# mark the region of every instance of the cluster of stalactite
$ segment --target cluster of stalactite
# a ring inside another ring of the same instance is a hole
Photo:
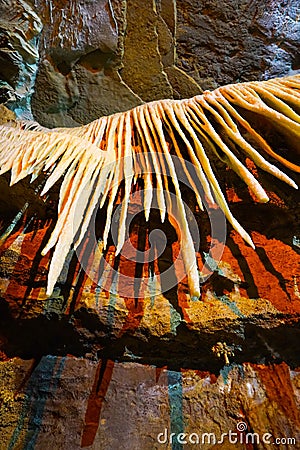
[[[178,178],[178,170],[184,172],[192,189],[195,193],[199,208],[203,210],[203,202],[219,205],[232,226],[253,247],[252,239],[233,216],[218,182],[218,174],[214,172],[209,156],[214,153],[225,165],[233,169],[249,187],[259,202],[268,202],[268,196],[259,182],[244,163],[242,155],[252,160],[257,166],[297,189],[295,182],[281,170],[263,157],[263,152],[288,168],[298,172],[300,168],[275,152],[243,112],[249,111],[265,118],[289,136],[300,136],[300,117],[297,112],[300,106],[300,75],[259,82],[250,82],[225,86],[186,100],[163,100],[145,104],[128,111],[100,118],[82,127],[47,129],[35,123],[22,121],[0,126],[0,154],[1,174],[11,170],[11,185],[30,175],[35,179],[41,171],[45,172],[46,180],[41,195],[46,194],[62,176],[60,190],[57,221],[49,241],[44,249],[43,254],[54,248],[49,270],[47,293],[51,294],[62,269],[66,257],[72,246],[76,249],[83,240],[95,208],[106,206],[106,223],[103,236],[103,249],[106,247],[115,203],[122,185],[123,198],[115,253],[120,252],[124,243],[130,193],[139,178],[144,182],[143,206],[147,221],[155,195],[162,221],[176,209],[176,220],[181,233],[182,255],[192,297],[200,295],[199,277],[194,245],[181,193],[181,188]],[[179,168],[174,163],[172,154],[182,163]],[[187,166],[187,161],[193,165],[194,170],[192,174]],[[171,190],[175,193],[176,205],[170,194]]]

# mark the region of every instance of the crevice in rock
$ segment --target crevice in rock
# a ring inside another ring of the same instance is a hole
[[[278,323],[283,322],[278,326],[272,326],[273,317],[269,317],[270,323],[264,317],[264,323],[259,324],[242,318],[235,320],[231,327],[228,320],[219,322],[218,327],[211,333],[209,329],[196,331],[191,329],[183,322],[177,327],[175,335],[170,335],[163,338],[148,334],[133,336],[126,332],[120,336],[99,322],[98,318],[88,311],[83,309],[78,311],[70,318],[60,317],[53,312],[46,312],[40,318],[21,320],[11,320],[6,303],[1,298],[0,303],[1,323],[0,327],[1,345],[0,350],[8,357],[20,357],[24,359],[39,358],[44,355],[50,354],[59,356],[70,355],[99,359],[109,359],[117,361],[128,361],[154,365],[160,367],[166,365],[174,370],[182,368],[192,368],[217,373],[225,364],[223,357],[217,358],[211,348],[219,342],[224,342],[234,349],[234,356],[230,357],[230,363],[240,364],[247,362],[259,364],[278,363],[284,361],[293,368],[300,367],[300,355],[298,351],[298,347],[300,336],[300,326],[299,321],[294,320],[283,314],[278,314],[276,318]]]

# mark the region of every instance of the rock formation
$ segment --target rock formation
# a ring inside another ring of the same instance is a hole
[[[202,286],[201,301],[193,301],[188,294],[187,278],[159,296],[127,297],[101,291],[86,274],[72,250],[51,297],[45,295],[49,255],[41,256],[57,218],[58,184],[48,198],[40,198],[40,178],[31,183],[27,178],[10,188],[8,173],[0,176],[1,245],[0,249],[1,431],[0,450],[19,448],[115,449],[196,448],[197,438],[202,448],[269,448],[277,438],[281,448],[296,448],[299,443],[299,355],[298,348],[300,303],[299,282],[299,193],[262,170],[249,160],[245,160],[248,169],[264,187],[269,199],[268,203],[258,203],[246,185],[216,157],[212,163],[233,214],[247,228],[255,245],[254,250],[228,225],[224,253],[213,274]],[[124,111],[152,100],[186,98],[231,82],[243,82],[290,75],[299,68],[299,14],[297,1],[204,1],[70,0],[27,1],[5,0],[1,6],[1,101],[21,116],[28,107],[32,89],[31,109],[35,120],[49,128],[82,125],[102,116]],[[296,164],[299,159],[296,140],[287,141],[269,120],[256,120],[266,141],[283,157]],[[188,188],[183,197],[199,224],[200,246],[199,259],[208,254],[210,247],[218,253],[218,241],[212,241],[209,216],[200,212]],[[131,243],[142,252],[149,248],[149,233],[161,222],[153,212],[149,225],[139,213],[131,228]],[[169,269],[179,251],[177,234],[167,219],[162,228],[168,244],[153,271]],[[115,253],[113,242],[109,240],[105,261],[113,267],[121,266],[129,275],[142,280],[145,268],[141,262],[124,263]],[[110,286],[119,283],[116,275],[107,273],[106,283]],[[220,441],[222,434],[231,432],[238,442]],[[105,219],[102,212],[97,218],[97,232],[101,232]],[[280,167],[299,184],[299,179],[291,170]],[[132,211],[138,211],[138,200],[131,205]]]

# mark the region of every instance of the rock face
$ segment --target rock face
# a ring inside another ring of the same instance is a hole
[[[2,55],[3,102],[12,97],[9,104],[15,108],[29,108],[23,97],[28,98],[32,88],[38,55],[37,44],[39,36],[39,65],[32,105],[33,114],[38,121],[47,126],[72,126],[89,122],[101,116],[128,109],[143,102],[164,98],[181,98],[193,96],[205,89],[232,82],[262,79],[284,75],[290,71],[299,69],[299,39],[298,0],[287,2],[232,1],[220,2],[213,1],[149,0],[143,2],[112,0],[66,1],[57,0],[26,2],[16,2],[5,1],[1,7]],[[11,21],[11,10],[18,12]],[[41,33],[41,20],[44,28]]]
[[[237,2],[230,0],[226,2],[204,1],[176,1],[171,0],[138,2],[134,0],[106,2],[102,4],[101,26],[97,26],[97,20],[86,19],[98,2],[78,2],[68,2],[61,10],[53,0],[39,4],[46,21],[41,40],[41,60],[33,103],[34,114],[41,123],[51,126],[83,124],[103,115],[125,110],[146,101],[170,97],[181,98],[193,96],[205,89],[232,82],[265,79],[286,74],[290,71],[299,69],[299,28],[297,0],[288,3],[271,1],[265,2]],[[81,31],[72,26],[72,19],[66,20],[61,15],[68,18],[77,13],[82,18]],[[94,37],[94,42],[84,41],[86,35]],[[45,97],[44,92],[51,92],[49,99]]]
[[[38,38],[42,28],[42,23],[40,18],[35,11],[31,2],[14,0],[10,1],[3,0],[0,6],[0,96],[1,103],[6,103],[10,108],[14,110],[19,117],[31,118],[31,110],[30,101],[33,90],[39,57],[38,48]]]
[[[233,214],[251,235],[256,247],[253,251],[229,226],[223,256],[214,274],[203,284],[201,301],[194,301],[189,296],[185,277],[176,283],[178,275],[172,264],[178,252],[176,233],[168,220],[162,227],[154,213],[148,225],[139,215],[132,227],[131,240],[137,251],[149,250],[149,233],[157,227],[166,233],[168,246],[151,269],[162,272],[170,267],[175,287],[158,296],[153,295],[153,285],[144,283],[148,268],[116,256],[112,240],[104,259],[111,267],[104,273],[101,288],[94,282],[99,262],[88,247],[90,278],[78,261],[78,255],[71,252],[51,298],[45,296],[49,254],[41,257],[41,251],[48,240],[56,217],[58,188],[48,199],[42,199],[38,194],[43,178],[30,184],[28,179],[9,188],[9,176],[0,176],[0,362],[1,449],[28,448],[46,449],[51,448],[113,450],[120,448],[137,450],[197,448],[213,448],[270,448],[275,438],[282,439],[280,448],[297,448],[299,441],[299,323],[300,309],[299,276],[299,195],[289,187],[249,165],[250,169],[265,188],[270,199],[269,204],[258,204],[232,170],[222,170],[217,160],[212,160]],[[46,126],[73,126],[156,99],[189,97],[221,84],[284,75],[299,68],[299,38],[298,1],[279,2],[148,0],[67,0],[7,1],[1,3],[0,29],[3,37],[0,51],[3,100],[18,114],[27,108],[34,79],[35,66],[39,57],[38,71],[31,105],[34,118]],[[216,253],[220,244],[211,240],[208,215],[197,210],[190,191],[183,197],[193,213],[200,231],[199,262],[207,255],[211,245]],[[287,142],[266,121],[261,126],[265,135],[280,153],[297,163],[296,145]],[[140,281],[132,287],[142,295],[125,295],[126,288],[119,275],[122,271]],[[222,434],[232,430],[239,442],[220,441]],[[177,440],[179,433],[186,433],[180,439],[193,439],[185,444]],[[4,110],[3,121],[14,118]],[[103,217],[98,216],[97,225],[102,227]],[[294,173],[285,171],[300,184]],[[246,439],[247,432],[257,434]],[[39,35],[39,56],[36,48]]]
[[[189,370],[174,371],[166,368],[159,369],[153,366],[146,366],[136,363],[121,363],[105,360],[95,362],[77,358],[48,356],[37,360],[23,361],[17,358],[0,364],[1,376],[0,400],[2,405],[1,414],[2,431],[1,436],[1,448],[34,448],[47,450],[52,448],[85,449],[117,449],[140,450],[192,448],[208,449],[215,448],[255,448],[268,449],[275,444],[280,448],[296,448],[300,438],[299,395],[300,370],[290,370],[286,364],[266,366],[248,364],[228,366],[217,376],[209,371]],[[4,378],[9,384],[3,384]]]
[[[177,34],[177,62],[178,66],[193,77],[204,89],[214,84],[222,85],[238,81],[261,80],[283,75],[292,70],[300,69],[299,52],[299,42],[300,26],[298,18],[299,6],[297,0],[280,2],[272,0],[264,1],[241,1],[227,0],[220,2],[212,0],[198,2],[193,0],[177,0],[178,19]]]
[[[46,18],[41,38],[41,57],[35,92],[32,103],[35,116],[39,122],[48,126],[70,126],[89,122],[101,116],[125,110],[147,101],[164,98],[181,97],[195,95],[202,91],[194,80],[175,66],[175,28],[176,5],[171,1],[156,5],[153,1],[139,2],[103,1],[100,6],[98,1],[82,2],[70,2],[61,9],[53,0],[49,2],[41,2],[38,6],[43,12],[42,16]],[[81,28],[72,25],[72,17],[81,17]],[[102,13],[93,14],[95,8]],[[45,91],[49,93],[49,97],[44,95]]]

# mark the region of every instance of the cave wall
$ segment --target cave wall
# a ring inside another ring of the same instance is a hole
[[[299,370],[291,370],[285,363],[268,366],[245,364],[223,369],[218,376],[212,373],[191,369],[178,371],[133,363],[120,363],[107,360],[98,362],[80,358],[47,356],[40,359],[23,361],[17,358],[0,365],[1,374],[0,397],[3,405],[1,412],[1,448],[74,449],[104,449],[117,450],[122,448],[138,450],[179,449],[244,449],[297,448],[300,436],[299,398],[300,376]],[[178,443],[177,436],[181,433],[179,440],[185,440],[186,444]]]
[[[224,255],[215,273],[202,287],[201,301],[194,301],[189,297],[185,278],[170,292],[154,297],[150,293],[139,299],[114,294],[98,287],[83,271],[74,254],[70,254],[52,297],[45,294],[49,255],[42,257],[40,252],[49,237],[56,214],[57,193],[44,202],[36,192],[40,179],[30,185],[28,179],[10,189],[8,176],[0,176],[1,209],[0,256],[1,421],[1,449],[26,448],[110,449],[197,448],[191,444],[159,444],[156,436],[167,428],[168,433],[216,433],[217,438],[243,422],[248,427],[239,433],[237,448],[275,448],[264,442],[251,446],[245,442],[247,431],[270,434],[275,438],[299,438],[299,321],[300,305],[299,282],[299,195],[261,171],[259,177],[270,198],[269,204],[258,204],[232,170],[220,170],[218,174],[233,213],[250,232],[257,249],[252,249],[228,226]],[[77,126],[101,116],[128,109],[144,102],[164,98],[185,98],[226,83],[262,79],[286,75],[299,68],[299,1],[209,1],[67,0],[6,1],[1,3],[1,100],[21,117],[32,112],[34,119],[46,126]],[[196,214],[201,232],[201,252],[206,253],[210,243],[207,219]],[[147,243],[147,224],[140,222],[133,238],[136,244]],[[174,238],[161,264],[170,264],[178,249]],[[123,266],[122,258],[117,261],[112,244],[107,252],[107,262]],[[219,343],[226,343],[229,361],[212,349]],[[207,444],[198,448],[229,448],[227,444]],[[276,135],[270,138],[284,149],[284,142]],[[298,448],[291,441],[278,448]],[[106,284],[117,283],[108,272]],[[135,264],[128,271],[137,273]]]
[[[4,103],[20,117],[28,119],[32,119],[30,101],[34,88],[39,59],[38,39],[43,26],[42,21],[36,10],[30,2],[14,0],[10,1],[3,0],[0,5],[0,102]]]
[[[72,126],[89,122],[99,117],[128,109],[144,102],[165,98],[186,98],[215,87],[233,82],[267,79],[276,76],[283,76],[299,68],[299,6],[297,0],[283,1],[226,1],[162,0],[138,2],[134,0],[81,0],[13,1],[5,0],[1,5],[1,17],[0,30],[2,38],[1,51],[2,68],[0,75],[7,89],[2,88],[2,101],[7,100],[9,105],[23,104],[22,98],[30,96],[37,71],[32,107],[33,114],[36,120],[46,126]],[[13,34],[9,28],[17,30]]]

